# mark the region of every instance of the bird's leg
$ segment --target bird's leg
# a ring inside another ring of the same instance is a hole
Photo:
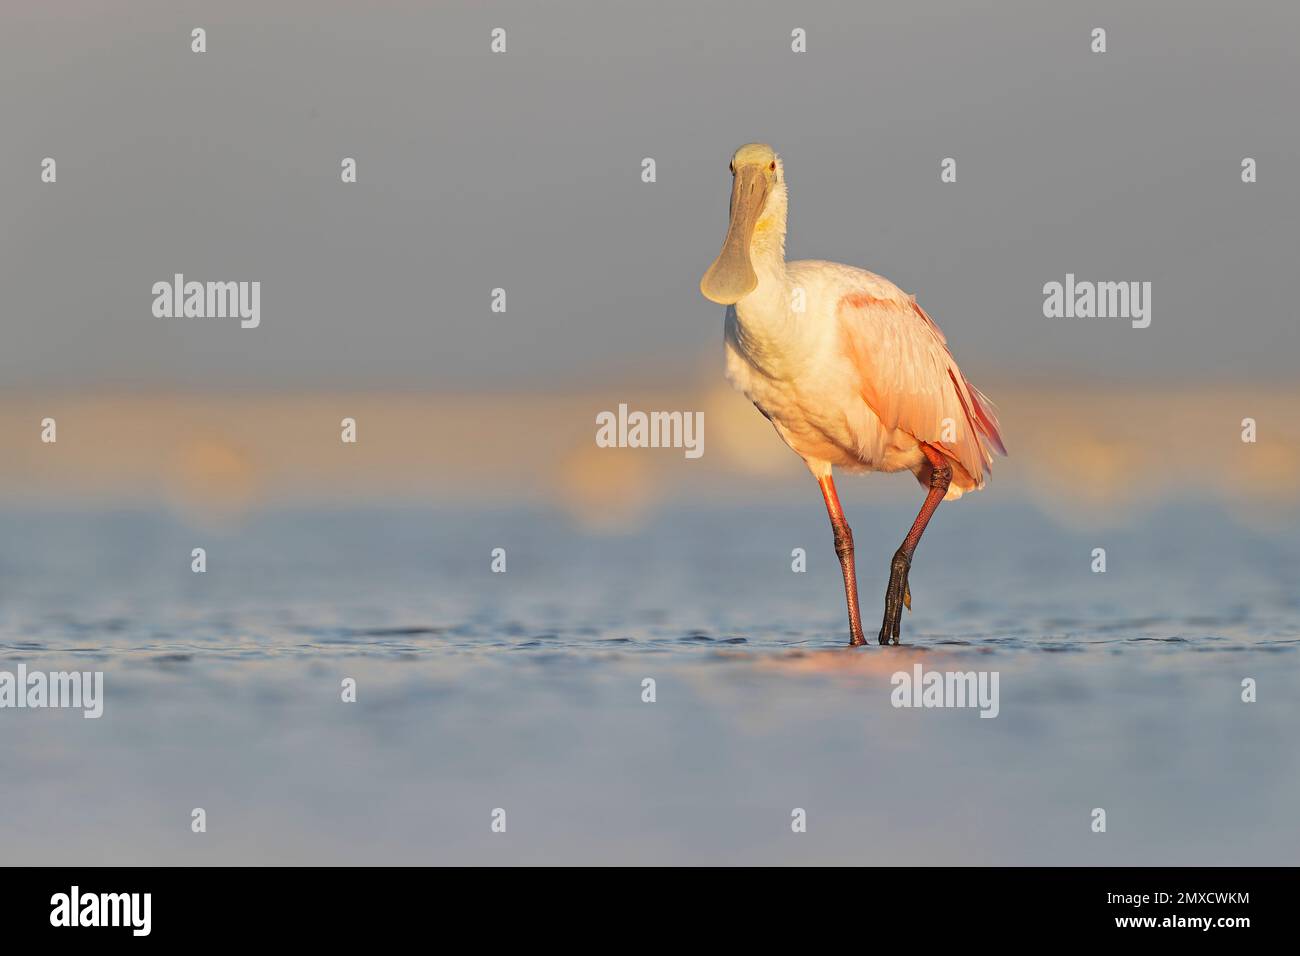
[[[902,607],[912,608],[908,577],[912,556],[931,517],[946,494],[952,478],[951,466],[941,452],[922,442],[921,448],[932,465],[929,491],[914,523],[903,542],[892,558],[889,581],[886,592],[883,623],[878,639],[880,644],[898,644],[901,625]]]
[[[832,476],[828,474],[819,480],[833,531],[836,551],[842,568],[850,628],[850,646],[858,646],[866,643],[860,619],[854,556],[853,537],[839,501]]]

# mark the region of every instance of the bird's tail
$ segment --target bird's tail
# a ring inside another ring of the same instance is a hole
[[[976,429],[989,445],[1004,456],[1009,455],[1000,434],[1000,427],[993,402],[967,380],[965,383],[969,392],[973,399]]]

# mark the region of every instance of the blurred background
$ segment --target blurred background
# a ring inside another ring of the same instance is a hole
[[[994,491],[1097,519],[1135,502],[1192,492],[1269,513],[1296,500],[1300,334],[1292,294],[1300,133],[1292,123],[1294,4],[1101,4],[1073,13],[1030,4],[786,3],[163,3],[7,4],[0,39],[5,145],[0,152],[0,280],[6,295],[0,366],[0,499],[16,506],[147,505],[202,520],[275,504],[543,502],[596,526],[630,526],[665,499],[772,501],[780,493],[817,498],[801,466],[721,376],[721,311],[696,291],[725,229],[728,154],[743,141],[770,140],[783,154],[791,187],[789,254],[865,265],[914,293],[945,330],[965,373],[999,404],[1012,458],[997,463]],[[706,411],[706,455],[690,462],[677,452],[596,449],[594,415],[618,407]],[[234,320],[154,318],[151,285],[179,271],[191,279],[261,281],[262,327],[243,331]],[[1082,279],[1152,282],[1153,324],[1139,331],[1123,320],[1044,319],[1042,285],[1070,272]],[[905,478],[850,481],[847,494],[871,496]],[[39,443],[42,418],[58,420],[58,445]],[[339,442],[341,418],[358,420],[358,444]],[[1242,418],[1258,420],[1259,443],[1241,444]],[[507,53],[488,51],[492,28],[507,29]],[[358,183],[340,182],[342,158],[358,160]],[[1092,27],[1108,30],[1107,53],[1090,52]],[[192,27],[207,29],[208,52],[190,52]],[[939,183],[942,158],[957,159],[957,182]],[[1259,182],[1240,182],[1244,156],[1258,161]],[[39,181],[45,156],[58,161],[56,185]],[[794,27],[807,30],[808,53],[789,51]],[[507,312],[489,311],[492,289],[507,290]],[[640,181],[644,157],[656,159],[657,182]]]

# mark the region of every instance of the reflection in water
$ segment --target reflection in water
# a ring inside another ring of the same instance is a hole
[[[837,561],[817,509],[662,513],[637,535],[589,535],[551,513],[271,512],[225,534],[130,512],[0,518],[0,666],[105,670],[105,715],[93,722],[67,712],[0,711],[0,837],[8,862],[703,863],[1299,863],[1300,759],[1292,742],[1298,719],[1300,538],[1292,527],[1248,532],[1220,513],[1185,506],[1147,514],[1123,531],[1069,532],[992,499],[942,512],[916,557],[902,647],[847,650]],[[1000,714],[988,721],[971,709],[894,709],[890,676],[920,662],[927,671],[998,671]],[[899,517],[888,507],[855,514],[864,605],[876,614]],[[209,572],[190,574],[189,551],[206,547]],[[209,834],[189,832],[190,809],[207,810]],[[508,809],[508,833],[490,833],[492,808]],[[1109,833],[1090,832],[1092,808],[1106,807]],[[808,810],[808,833],[790,833],[792,808]],[[1106,546],[1109,571],[1091,574],[1090,553]],[[790,571],[794,547],[808,550],[808,574]],[[508,573],[491,573],[490,553],[506,548]],[[1257,680],[1258,703],[1241,702],[1242,679]],[[357,680],[357,703],[341,703],[343,678]],[[642,703],[644,679],[655,679],[656,702]]]

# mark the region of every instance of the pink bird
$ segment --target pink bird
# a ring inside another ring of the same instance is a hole
[[[768,418],[783,441],[804,461],[822,489],[844,578],[851,646],[865,644],[858,603],[853,536],[837,496],[832,471],[836,466],[849,471],[911,471],[928,491],[917,518],[892,558],[879,644],[898,643],[903,606],[912,609],[908,577],[913,554],[939,502],[983,487],[996,450],[1006,455],[992,403],[962,375],[939,328],[913,298],[886,279],[865,270],[826,261],[785,261],[787,190],[782,161],[769,145],[747,144],[735,152],[730,166],[733,177],[729,225],[721,251],[699,284],[704,297],[727,306],[725,332],[727,378]]]

